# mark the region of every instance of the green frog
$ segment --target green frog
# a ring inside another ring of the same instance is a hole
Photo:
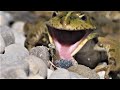
[[[94,31],[96,31],[96,27],[92,19],[86,14],[80,11],[54,11],[52,16],[53,17],[49,19],[49,21],[39,24],[39,23],[35,25],[28,25],[30,26],[26,28],[32,28],[30,29],[32,30],[28,31],[27,38],[25,44],[26,47],[30,49],[36,45],[38,44],[36,43],[42,42],[43,44],[45,43],[47,46],[51,46],[49,45],[50,43],[52,47],[54,44],[55,48],[54,57],[55,60],[60,59],[68,60],[72,60],[74,59],[73,57],[77,52],[81,50],[86,43],[90,40],[97,37],[97,33]],[[44,27],[41,25],[44,24]],[[43,36],[44,38],[41,37]],[[44,43],[43,42],[41,41],[44,41]],[[47,26],[47,30],[46,28]]]
[[[56,53],[57,59],[71,60],[75,59],[73,57],[88,41],[96,37],[97,37],[97,33],[93,32],[96,30],[96,27],[94,23],[90,17],[86,14],[82,12],[76,11],[58,11],[53,13],[53,17],[47,22],[46,23],[46,24],[48,28],[49,35],[49,39],[51,44],[55,45],[56,49]]]
[[[116,72],[114,73],[118,72],[119,74],[120,70],[120,39],[119,41],[120,35],[119,37],[120,34],[117,35],[119,36],[116,35],[112,36],[114,35],[109,35],[105,37],[98,37],[99,42],[98,43],[97,45],[96,43],[95,49],[101,51],[106,51],[107,52],[108,60],[108,65],[105,66],[101,65],[99,67],[99,65],[95,68],[96,72],[102,71],[102,70],[106,71],[105,74],[105,78],[108,79],[110,78],[110,72]]]

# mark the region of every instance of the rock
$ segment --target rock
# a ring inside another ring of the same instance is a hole
[[[25,37],[23,29],[24,29],[24,25],[25,23],[21,21],[19,21],[15,22],[12,26],[12,30],[14,34],[15,38],[15,42],[16,44],[20,44],[20,45],[24,46],[25,41],[26,37]]]
[[[53,72],[51,69],[48,69],[47,72],[47,77],[48,79]]]
[[[69,71],[65,69],[59,68],[59,69],[54,71],[48,78],[49,79],[83,79],[84,78],[85,80],[85,77],[82,76],[77,74],[78,73],[70,72]]]
[[[90,68],[83,65],[77,65],[73,66],[70,66],[72,67],[68,68],[69,71],[77,73],[80,75],[81,75],[86,78],[93,79],[100,79],[99,75],[94,71],[90,69]]]
[[[4,78],[9,79],[26,78],[28,74],[29,67],[27,62],[23,60],[21,59],[23,58],[16,57],[12,55],[12,56],[8,54],[2,54],[4,55],[0,55],[0,65],[1,63],[0,70],[1,74],[0,79],[1,77]]]
[[[8,13],[1,11],[0,12],[0,26],[8,25],[10,21],[11,22],[13,19],[13,17]]]
[[[5,48],[5,54],[11,56],[23,59],[28,56],[29,56],[29,54],[28,50],[24,47],[20,45],[16,44],[12,44],[8,46]]]
[[[33,13],[32,15],[29,11],[6,11],[9,13],[13,16],[15,21],[20,21],[31,22],[38,19],[40,17],[36,17]]]
[[[11,28],[17,32],[25,34],[24,33],[24,28],[25,22],[21,21],[16,21],[12,26]]]
[[[11,44],[14,44],[15,42],[15,38],[13,33],[11,29],[7,26],[0,26],[0,32],[2,37],[3,37],[5,44],[5,46],[7,46]]]
[[[26,60],[29,64],[29,75],[31,76],[32,75],[33,76],[39,74],[39,76],[43,77],[44,78],[48,77],[47,76],[47,67],[45,63],[44,64],[43,60],[35,56],[31,55],[25,58],[25,62]]]
[[[61,69],[56,70],[52,73],[48,79],[70,79],[69,71],[65,69],[59,68]]]
[[[30,55],[33,55],[37,57],[42,59],[48,67],[48,63],[47,63],[49,60],[49,53],[47,47],[43,46],[39,46],[32,48],[30,51]]]
[[[19,68],[14,67],[13,69],[9,69],[5,72],[2,72],[1,76],[0,77],[0,78],[9,79],[26,79],[27,77],[26,72],[23,70]]]
[[[38,74],[36,75],[32,75],[26,78],[29,79],[45,79]]]
[[[4,52],[5,48],[5,43],[0,33],[0,54],[2,54]]]
[[[74,55],[75,60],[79,63],[77,64],[81,64],[86,66],[92,69],[94,69],[98,64],[99,62],[100,64],[101,60],[100,54],[101,56],[100,52],[98,52],[94,50],[94,46],[96,45],[95,41],[97,40],[95,38],[94,40],[90,40],[84,45],[82,49],[78,51],[76,55]]]
[[[81,75],[78,74],[73,72],[69,72],[70,74],[70,78],[73,79],[88,79],[90,78],[86,78]]]
[[[71,60],[67,60],[61,59],[59,60],[55,60],[54,64],[58,67],[67,69],[68,68],[73,65]]]

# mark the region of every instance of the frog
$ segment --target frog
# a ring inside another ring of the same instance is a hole
[[[92,39],[97,37],[98,36],[96,32],[95,33],[96,27],[92,19],[93,18],[90,18],[88,14],[83,13],[85,12],[79,11],[57,11],[53,13],[53,17],[48,21],[47,20],[46,24],[48,28],[49,36],[50,43],[54,45],[56,47],[56,51],[55,56],[56,60],[59,59],[69,60],[73,60],[73,63],[76,63],[74,62],[75,60],[74,55],[83,48],[83,47],[89,40],[93,40]]]
[[[98,65],[95,69],[96,72],[103,71],[105,71],[105,75],[104,78],[106,79],[110,79],[110,75],[111,71],[113,73],[119,73],[120,71],[120,42],[119,38],[120,38],[119,36],[120,34],[114,34],[116,35],[111,34],[113,35],[109,35],[105,37],[102,36],[98,37],[99,42],[96,44],[95,49],[101,51],[106,51],[108,58],[108,64],[104,66],[102,65]]]
[[[42,22],[43,25],[44,23],[45,28],[47,27],[47,29],[45,29],[43,28],[39,29],[41,26],[41,24],[39,26],[39,24],[32,26],[30,23],[29,27],[30,27],[34,30],[31,30],[27,32],[27,30],[25,31],[29,34],[27,34],[27,38],[25,44],[26,47],[30,49],[36,45],[43,40],[39,38],[44,34],[47,36],[45,37],[44,38],[46,42],[47,40],[49,41],[44,43],[49,47],[50,46],[54,47],[53,50],[50,48],[51,51],[54,51],[51,55],[52,55],[53,61],[62,59],[65,60],[72,61],[74,65],[75,64],[77,63],[74,57],[75,54],[80,51],[87,42],[97,37],[98,36],[96,32],[95,32],[97,28],[92,19],[92,18],[89,17],[89,15],[84,13],[85,12],[79,11],[54,11],[52,16],[48,21]],[[28,28],[28,25],[26,25],[26,28]],[[35,28],[36,25],[39,28]]]

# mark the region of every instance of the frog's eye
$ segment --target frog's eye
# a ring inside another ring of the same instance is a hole
[[[87,20],[87,17],[85,15],[80,18],[85,21]]]
[[[54,13],[53,11],[52,17],[53,17],[57,16],[58,12],[56,10]]]

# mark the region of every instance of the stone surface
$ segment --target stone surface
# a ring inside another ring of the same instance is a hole
[[[24,25],[25,23],[21,21],[19,21],[15,22],[12,26],[13,27],[11,27],[15,37],[15,43],[19,44],[23,46],[24,46],[25,41],[26,37],[25,39],[23,28],[24,30]]]
[[[15,79],[20,78],[26,78],[28,74],[29,67],[27,62],[18,57],[12,56],[8,54],[2,54],[4,55],[0,55],[0,68],[1,74],[0,78],[3,77],[1,78],[13,79],[17,78]]]
[[[48,79],[70,79],[69,71],[65,69],[61,69],[63,68],[56,70],[52,73]]]
[[[20,45],[16,44],[12,44],[8,46],[5,48],[5,54],[11,56],[12,56],[23,59],[28,56],[29,56],[29,54],[28,50],[24,47]]]
[[[11,44],[14,44],[15,42],[15,38],[13,33],[11,29],[12,28],[10,28],[7,26],[0,26],[0,32],[2,37],[3,37],[5,44],[5,46],[7,46]]]
[[[72,66],[69,68],[68,69],[69,71],[77,73],[80,75],[84,76],[85,78],[94,79],[100,79],[99,75],[94,71],[90,69],[90,68],[83,65],[75,65],[77,66]]]
[[[45,63],[47,65],[49,64],[47,63],[49,60],[49,53],[47,47],[43,46],[39,46],[32,48],[30,51],[30,55],[33,55],[37,57],[42,59]]]
[[[86,78],[78,74],[73,72],[69,72],[68,70],[62,68],[58,68],[60,69],[53,71],[55,72],[52,72],[48,78],[49,79],[84,79]]]
[[[8,13],[1,11],[0,12],[0,26],[8,25],[10,21],[11,22],[13,19],[12,15],[11,15]]]
[[[51,77],[50,76],[53,72],[53,70],[49,69],[47,71],[47,78]]]
[[[70,76],[70,79],[88,79],[90,78],[86,78],[83,76],[73,72],[69,72]]]
[[[36,75],[32,75],[27,77],[27,79],[45,79],[38,74]]]
[[[43,60],[35,56],[31,55],[25,58],[25,62],[26,60],[29,64],[29,75],[31,76],[32,75],[33,76],[39,74],[39,76],[43,77],[44,78],[48,77],[47,76],[47,67],[45,63],[44,64]]]
[[[5,48],[5,43],[0,33],[0,54],[2,54],[4,52]]]
[[[68,68],[73,65],[71,60],[67,60],[61,59],[59,60],[55,60],[54,64],[58,67],[67,69]]]

